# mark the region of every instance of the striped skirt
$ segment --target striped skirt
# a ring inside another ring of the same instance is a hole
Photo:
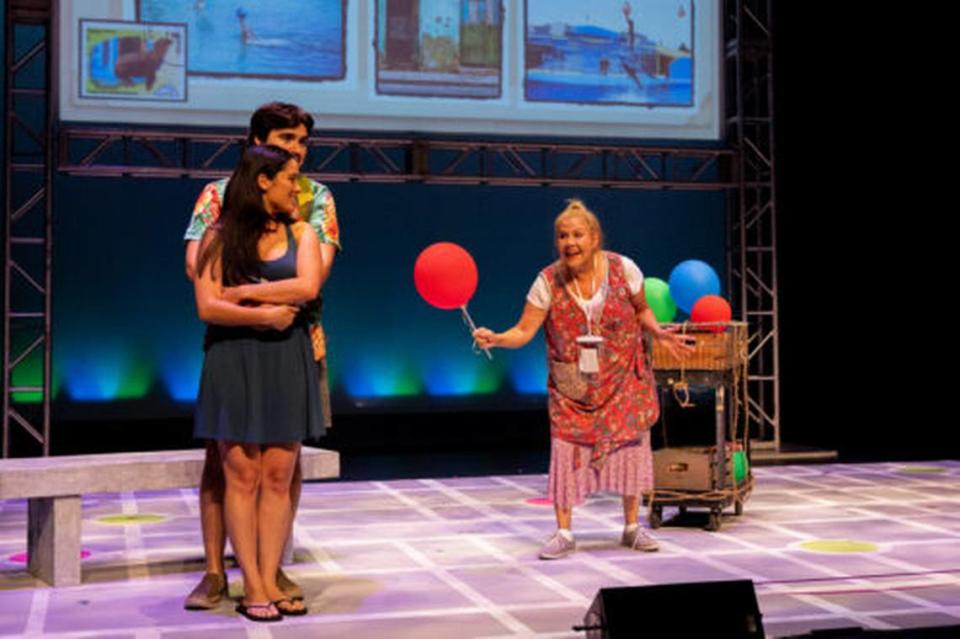
[[[626,496],[639,496],[653,489],[653,466],[649,434],[644,434],[639,441],[622,446],[608,455],[602,468],[598,471],[590,466],[592,446],[577,444],[556,438],[551,438],[551,457],[549,473],[548,494],[555,506],[566,509],[583,503],[589,495],[598,492],[611,492]]]

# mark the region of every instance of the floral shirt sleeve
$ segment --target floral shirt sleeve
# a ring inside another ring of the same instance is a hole
[[[326,243],[335,246],[337,251],[341,251],[339,228],[334,198],[329,188],[304,176],[301,176],[299,200],[301,218],[309,222],[316,232],[321,243]],[[326,355],[326,341],[321,320],[321,297],[306,306],[310,324],[309,331],[315,358],[321,361]]]
[[[300,198],[301,216],[308,221],[317,233],[320,242],[334,245],[338,252],[341,248],[339,228],[334,198],[329,188],[308,178],[302,177]]]
[[[220,215],[227,178],[206,184],[196,201],[191,218],[184,236],[184,241],[201,240],[206,229],[216,221]]]

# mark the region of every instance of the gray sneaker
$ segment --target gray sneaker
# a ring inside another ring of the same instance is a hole
[[[575,540],[568,540],[564,537],[558,531],[549,539],[541,549],[539,553],[539,558],[544,560],[559,559],[567,556],[573,553],[576,549],[576,545]]]
[[[210,573],[206,573],[200,582],[187,597],[184,602],[184,608],[188,610],[207,610],[216,607],[219,602],[228,595],[228,584],[225,574]]]
[[[635,550],[645,552],[654,552],[659,550],[659,544],[655,539],[647,534],[643,529],[638,527],[631,532],[624,531],[621,541],[621,544]]]

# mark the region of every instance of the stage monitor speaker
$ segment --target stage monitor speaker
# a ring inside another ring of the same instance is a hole
[[[733,580],[634,587],[604,588],[599,591],[584,618],[584,625],[575,630],[586,630],[588,639],[623,639],[639,637],[715,637],[727,639],[752,638],[763,639],[764,633],[760,613],[752,580]]]
[[[781,639],[957,639],[960,635],[960,625],[952,625],[950,626],[926,627],[917,627],[901,629],[878,630],[864,629],[860,627],[853,627],[817,629],[801,635],[791,635]]]

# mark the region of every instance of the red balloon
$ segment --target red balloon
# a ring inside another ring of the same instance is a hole
[[[465,305],[475,292],[478,281],[478,272],[475,262],[470,254],[457,244],[446,242],[431,244],[419,254],[414,267],[414,280],[417,291],[430,305],[446,310],[459,308]]]
[[[732,317],[732,312],[729,303],[724,299],[717,295],[708,294],[703,296],[698,299],[692,308],[690,318],[693,323],[721,322],[725,323],[730,321]],[[712,326],[706,328],[713,332],[723,332],[724,326]]]

